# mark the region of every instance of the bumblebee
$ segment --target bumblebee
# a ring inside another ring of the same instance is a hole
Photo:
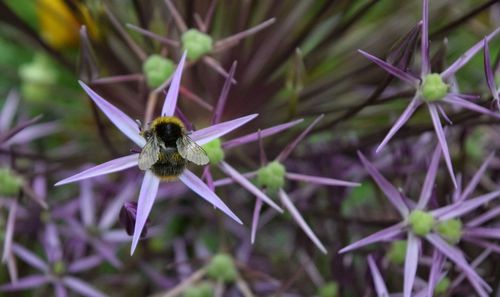
[[[177,117],[169,117],[163,116],[155,119],[147,130],[141,130],[141,135],[145,138],[146,142],[139,156],[139,160],[138,165],[141,170],[150,170],[158,177],[163,180],[172,180],[181,174],[187,165],[188,161],[198,165],[208,165],[209,159],[206,152],[188,136],[183,124]]]

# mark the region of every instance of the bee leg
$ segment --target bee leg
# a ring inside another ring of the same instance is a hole
[[[139,129],[141,133],[143,132],[143,128],[142,124],[140,120],[136,119],[135,121],[138,126]]]

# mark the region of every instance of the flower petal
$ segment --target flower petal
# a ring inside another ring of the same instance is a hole
[[[402,222],[377,232],[370,235],[347,246],[340,250],[339,253],[345,253],[362,247],[373,243],[385,241],[390,240],[404,232],[403,227],[406,225]]]
[[[237,62],[238,61],[234,61],[224,84],[216,106],[215,110],[213,114],[212,123],[215,124],[219,123],[221,119],[227,99],[227,98],[232,82],[236,70]]]
[[[139,154],[131,155],[115,159],[88,169],[84,171],[60,181],[54,185],[59,186],[65,184],[70,183],[81,180],[111,173],[124,170],[134,166],[137,166]]]
[[[495,82],[494,75],[491,64],[490,59],[490,53],[489,49],[488,40],[485,38],[483,42],[484,62],[484,67],[487,84],[491,94],[492,95],[494,99],[499,100]]]
[[[160,180],[159,178],[155,176],[152,172],[148,170],[146,172],[142,183],[138,200],[136,219],[131,249],[131,256],[135,250],[148,217],[151,210],[157,194],[159,186]]]
[[[263,203],[261,199],[256,199],[255,204],[255,206],[252,219],[251,232],[251,243],[254,244],[257,230],[259,222],[261,208],[262,208]]]
[[[386,285],[374,260],[372,256],[370,254],[367,259],[370,270],[372,276],[375,289],[378,297],[389,297],[389,293],[387,289]]]
[[[304,130],[290,143],[286,146],[280,154],[276,158],[277,161],[283,162],[295,148],[310,132],[314,127],[324,116],[324,114],[320,114],[314,121],[308,125],[308,127]]]
[[[176,70],[172,78],[170,86],[165,99],[161,114],[164,116],[173,116],[176,108],[181,79],[187,52],[185,51],[182,56],[179,62]]]
[[[411,295],[414,283],[419,259],[420,239],[415,235],[411,232],[409,232],[408,235],[407,248],[405,260],[404,271],[404,297],[411,297]]]
[[[421,54],[422,58],[421,65],[421,73],[422,77],[430,73],[429,45],[429,0],[423,0],[422,6],[422,23],[421,46]]]
[[[496,207],[476,217],[470,221],[466,223],[466,226],[471,227],[476,227],[492,219],[497,218],[500,214],[500,207]]]
[[[445,80],[451,77],[461,68],[472,59],[475,54],[480,51],[484,44],[484,40],[488,41],[492,39],[494,36],[500,32],[500,26],[491,33],[485,37],[485,39],[478,42],[460,57],[451,65],[445,70],[441,73],[441,77]]]
[[[234,120],[228,121],[195,131],[190,134],[190,138],[195,141],[199,145],[203,145],[232,131],[245,124],[259,115],[257,114],[254,114],[242,117],[241,117]]]
[[[77,259],[77,260],[68,265],[68,272],[72,273],[77,273],[86,271],[91,269],[99,265],[103,262],[101,256],[95,255],[91,256],[90,256],[83,258]]]
[[[437,145],[432,157],[422,189],[422,191],[417,204],[416,209],[423,209],[426,207],[431,195],[438,169],[439,162],[440,158],[441,150],[439,145]]]
[[[38,139],[57,132],[61,130],[61,128],[59,124],[55,122],[48,122],[50,123],[45,123],[33,125],[25,128],[14,135],[2,144],[2,146],[8,146],[18,144],[22,144],[30,142],[36,139]]]
[[[121,132],[135,143],[141,147],[145,145],[146,141],[140,134],[139,128],[137,123],[119,109],[104,99],[96,93],[89,87],[81,81],[79,81],[81,86],[93,101],[110,120]]]
[[[226,205],[214,192],[210,190],[208,186],[199,178],[191,172],[189,170],[185,169],[183,173],[178,178],[189,188],[204,199],[209,202],[217,208],[224,212],[227,215],[237,222],[243,224],[242,222]]]
[[[444,257],[442,253],[437,249],[434,249],[429,277],[427,289],[427,296],[433,296],[434,290],[436,285],[437,285],[441,278],[441,273],[444,263]]]
[[[385,194],[389,200],[404,218],[407,216],[409,212],[408,208],[402,199],[401,194],[390,182],[386,180],[384,176],[377,170],[373,164],[366,159],[362,153],[358,151],[358,155],[364,166],[368,172],[372,177],[379,187]]]
[[[483,163],[479,169],[474,175],[465,189],[461,194],[460,198],[458,199],[459,201],[464,200],[474,191],[480,180],[483,177],[484,173],[492,160],[495,154],[493,151],[486,159]]]
[[[55,291],[55,297],[68,297],[68,293],[66,289],[61,283],[57,282],[58,283],[53,283],[53,284]]]
[[[454,96],[450,94],[450,95],[443,98],[443,102],[444,101],[453,105],[459,106],[466,109],[483,114],[494,117],[498,119],[500,119],[500,113],[492,111],[479,105],[469,101],[463,99],[458,96]]]
[[[436,107],[432,104],[427,104],[431,117],[435,130],[436,134],[442,150],[447,167],[451,177],[453,183],[456,189],[458,187],[456,179],[454,173],[450,155],[448,147],[444,133]]]
[[[282,208],[278,206],[275,202],[259,189],[241,174],[226,162],[223,161],[219,163],[219,168],[229,176],[230,176],[238,183],[247,190],[258,198],[265,202],[270,206],[277,210],[277,211],[281,213],[283,212]]]
[[[410,118],[421,103],[421,102],[417,95],[411,100],[409,104],[391,128],[380,144],[378,146],[376,150],[377,153],[381,151],[382,149],[392,138],[399,130]]]
[[[279,191],[279,195],[282,202],[285,207],[290,213],[294,219],[306,234],[321,251],[325,254],[327,254],[327,251],[325,247],[317,237],[295,206],[286,193],[281,188]]]
[[[0,132],[4,132],[5,131],[11,126],[12,120],[16,114],[16,110],[19,104],[20,99],[19,95],[15,90],[11,90],[7,96],[7,97],[4,104],[3,103],[2,109],[0,115]]]
[[[80,279],[73,277],[68,277],[63,277],[62,281],[67,287],[80,294],[86,297],[106,297],[109,296],[99,291],[93,287],[89,284]]]
[[[455,203],[449,206],[437,209],[431,213],[441,220],[446,220],[459,217],[467,213],[500,196],[500,191],[495,191],[466,201],[460,202]]]
[[[47,264],[35,254],[23,247],[14,243],[13,243],[12,247],[12,251],[20,258],[25,262],[33,267],[38,269],[41,271],[45,272],[49,271],[49,268]]]
[[[96,201],[94,201],[93,195],[91,187],[91,183],[87,180],[83,180],[80,184],[80,195],[79,199],[80,205],[80,213],[84,226],[89,226],[94,225],[95,221],[95,205]]]
[[[135,192],[134,188],[136,187],[136,183],[131,181],[126,181],[125,186],[122,190],[112,202],[110,202],[103,212],[100,220],[98,225],[100,230],[106,230],[112,227],[112,225],[116,222],[119,215],[121,209],[124,203],[131,200]]]
[[[360,183],[346,181],[335,179],[323,177],[306,175],[295,173],[287,172],[286,177],[291,180],[301,181],[309,183],[318,184],[320,185],[335,186],[356,187],[360,185]]]
[[[473,228],[468,228],[465,233],[467,235],[471,237],[489,238],[494,239],[500,239],[500,228],[488,227],[477,227]]]
[[[411,74],[400,69],[390,64],[385,61],[366,52],[358,49],[359,54],[360,53],[368,59],[376,64],[387,72],[404,81],[409,83],[410,84],[415,87],[417,87],[420,81],[419,79]]]
[[[4,242],[3,246],[2,263],[6,263],[8,256],[11,254],[12,250],[13,237],[14,233],[16,216],[18,204],[16,200],[14,200],[10,207],[8,216],[7,223],[3,240]]]
[[[257,141],[259,138],[259,132],[255,132],[250,134],[243,136],[227,141],[222,144],[223,148],[227,149],[243,145],[250,142]],[[260,133],[261,137],[264,138],[275,134],[290,128],[303,121],[303,119],[299,119],[290,122],[278,125],[265,129],[261,130]]]
[[[17,280],[15,283],[12,283],[0,285],[0,291],[2,292],[17,291],[30,289],[39,288],[40,286],[49,282],[49,277],[44,275],[32,275]]]

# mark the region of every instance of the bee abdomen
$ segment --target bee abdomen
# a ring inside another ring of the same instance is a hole
[[[165,151],[160,153],[159,159],[150,169],[156,176],[164,180],[169,180],[174,179],[182,173],[186,165],[186,161],[182,157],[177,151]]]

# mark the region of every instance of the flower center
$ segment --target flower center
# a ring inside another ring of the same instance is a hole
[[[19,192],[23,183],[22,178],[16,175],[8,168],[0,168],[0,195],[5,196],[14,196],[18,195]]]
[[[209,160],[212,165],[216,165],[224,159],[224,151],[223,151],[220,138],[216,138],[210,142],[203,145],[203,147],[208,156]]]
[[[456,244],[460,241],[462,233],[462,229],[463,225],[462,222],[458,219],[450,219],[442,222],[439,222],[436,228],[436,230],[445,240],[451,244]]]
[[[257,175],[257,184],[261,187],[265,188],[271,192],[275,192],[284,186],[286,170],[284,166],[278,161],[273,161],[258,170]]]
[[[169,59],[167,59],[159,55],[151,55],[143,64],[143,72],[146,78],[147,83],[149,87],[154,88],[158,87],[170,77],[174,71],[175,66],[173,62]]]
[[[446,96],[448,91],[449,87],[443,80],[440,75],[436,73],[432,73],[427,75],[424,79],[421,88],[421,93],[425,101],[430,102],[439,100]]]
[[[232,282],[236,279],[237,275],[237,271],[233,260],[228,254],[219,253],[213,257],[208,265],[207,270],[207,275],[212,278],[221,281],[223,281],[227,283]]]
[[[409,220],[408,220],[412,230],[416,235],[421,236],[425,236],[431,231],[434,226],[435,222],[435,218],[429,213],[419,210],[415,210],[411,212],[409,216]]]
[[[182,42],[182,50],[185,51],[187,50],[187,58],[192,61],[198,60],[199,58],[213,50],[213,41],[210,36],[195,29],[190,29],[182,34],[181,40]]]
[[[66,270],[66,268],[64,262],[60,260],[59,260],[55,262],[54,262],[52,266],[52,270],[54,274],[60,276],[64,274]]]

